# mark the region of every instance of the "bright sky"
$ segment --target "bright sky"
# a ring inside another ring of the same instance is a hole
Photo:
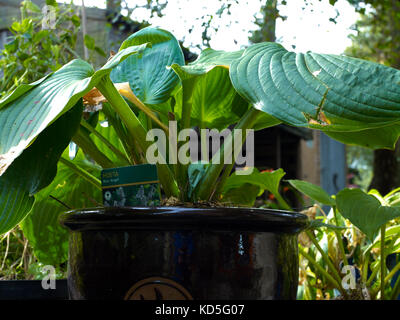
[[[345,48],[351,45],[351,41],[348,37],[349,34],[355,32],[351,28],[358,18],[358,15],[350,4],[345,0],[340,0],[336,2],[335,6],[331,6],[328,0],[316,1],[312,1],[312,5],[306,7],[302,10],[304,0],[289,0],[287,6],[283,6],[280,11],[281,15],[288,17],[286,21],[278,20],[276,34],[281,43],[288,49],[294,44],[296,47],[295,51],[305,52],[309,50],[320,53],[334,53],[339,54],[343,52]],[[335,18],[338,11],[340,14],[336,19],[336,23],[329,21],[329,18]]]
[[[308,0],[309,6],[304,6],[304,0],[287,0],[287,5],[280,7],[280,14],[287,17],[286,22],[278,18],[276,30],[277,40],[289,50],[304,52],[309,50],[320,53],[334,53],[339,54],[343,52],[345,48],[351,44],[348,34],[355,32],[350,29],[357,19],[358,15],[346,0],[338,0],[334,7],[329,4],[329,0]],[[169,1],[162,18],[153,18],[150,23],[170,31],[187,46],[201,43],[201,23],[200,18],[204,15],[215,13],[221,5],[221,1],[209,0],[176,0]],[[240,0],[240,6],[236,5],[234,0],[226,0],[225,3],[233,3],[231,9],[231,15],[224,14],[221,19],[217,18],[213,20],[214,25],[220,25],[217,33],[212,35],[212,40],[210,44],[213,49],[231,51],[248,45],[249,32],[257,27],[251,22],[255,20],[253,15],[259,11],[261,0]],[[99,0],[84,0],[85,6],[105,7],[105,1]],[[148,18],[148,11],[144,10],[136,10],[134,18],[144,19]],[[138,5],[148,2],[145,0],[127,0]],[[337,11],[341,14],[336,18],[337,24],[333,23],[328,19],[337,17]],[[74,4],[81,4],[81,0],[74,0]],[[187,31],[195,25],[191,34]],[[69,0],[63,0],[59,2],[69,2]]]

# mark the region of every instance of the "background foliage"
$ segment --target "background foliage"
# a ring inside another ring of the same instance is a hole
[[[33,82],[52,72],[56,71],[63,65],[73,59],[80,57],[76,50],[81,29],[81,19],[76,9],[72,4],[60,5],[52,0],[46,2],[55,8],[56,19],[54,28],[44,29],[42,25],[43,14],[41,8],[30,1],[23,1],[20,8],[21,14],[20,19],[16,19],[10,27],[11,35],[0,54],[0,98],[11,92],[20,84]],[[58,197],[57,185],[64,189],[72,186],[65,184],[63,180],[55,180],[50,189],[46,188],[39,194],[33,210],[32,216],[25,220],[22,226],[23,231],[18,227],[3,236],[0,240],[0,279],[28,279],[40,277],[40,263],[47,263],[61,268],[58,275],[60,277],[64,276],[65,268],[64,263],[67,258],[67,232],[59,226],[57,210],[66,209],[56,200],[49,201],[50,197]],[[89,62],[97,55],[105,56],[101,49],[96,46],[92,37],[88,34],[83,44],[90,53]],[[78,187],[76,193],[87,189],[84,184]],[[63,168],[61,164],[59,170],[62,179]],[[72,206],[80,206],[76,203],[71,203]],[[81,201],[88,201],[87,197]]]

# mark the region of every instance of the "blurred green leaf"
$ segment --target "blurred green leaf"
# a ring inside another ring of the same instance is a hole
[[[319,186],[313,184],[306,181],[298,180],[288,180],[289,183],[296,189],[305,195],[318,202],[325,205],[334,206],[335,204],[335,200],[330,197],[328,193]]]
[[[18,43],[19,43],[17,39],[14,39],[14,40],[4,45],[5,49],[11,54],[15,52],[18,48]]]
[[[103,57],[107,57],[106,53],[101,48],[97,46],[95,46],[94,49],[99,55]]]
[[[41,11],[39,7],[34,3],[31,1],[23,1],[22,4],[24,9],[29,10],[32,12],[37,13],[41,13]]]
[[[337,207],[342,216],[350,221],[358,228],[372,241],[377,234],[380,227],[391,220],[400,216],[400,208],[396,207],[390,207],[382,205],[380,201],[375,196],[367,194],[359,189],[343,189],[337,194],[336,199]]]
[[[87,34],[86,34],[84,38],[84,43],[86,47],[90,50],[94,50],[95,48],[95,42],[94,38]]]

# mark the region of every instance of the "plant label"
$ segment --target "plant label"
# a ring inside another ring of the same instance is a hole
[[[156,166],[152,164],[141,164],[143,165],[138,165],[106,169],[102,170],[101,176],[103,195],[103,205],[107,207],[124,206],[140,206],[144,207],[153,206],[158,206],[161,200],[161,196],[158,175]]]

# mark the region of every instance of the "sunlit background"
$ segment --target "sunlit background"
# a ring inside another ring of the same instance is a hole
[[[353,7],[345,0],[340,0],[336,2],[335,6],[331,6],[328,0],[309,0],[307,5],[301,0],[289,0],[286,5],[278,7],[281,15],[286,17],[285,21],[277,18],[276,31],[277,42],[294,51],[304,52],[310,50],[315,52],[340,54],[352,43],[347,36],[355,31],[351,29],[358,16]],[[168,2],[162,18],[156,17],[150,18],[150,12],[144,8],[135,9],[131,18],[137,21],[147,21],[151,24],[171,31],[179,40],[183,40],[185,46],[193,47],[202,43],[202,18],[216,12],[221,6],[221,2],[213,0],[177,0]],[[224,12],[221,17],[213,16],[212,24],[218,31],[212,31],[210,44],[212,48],[219,50],[236,50],[248,45],[250,32],[259,28],[254,24],[255,16],[259,12],[261,5],[266,1],[254,0],[241,1],[231,6],[230,13]],[[105,1],[93,0],[84,0],[85,7],[95,6],[101,8],[106,8]],[[127,1],[128,5],[145,5],[147,0]],[[81,5],[83,0],[74,0],[74,4]],[[59,2],[71,2],[68,0],[64,0]]]

